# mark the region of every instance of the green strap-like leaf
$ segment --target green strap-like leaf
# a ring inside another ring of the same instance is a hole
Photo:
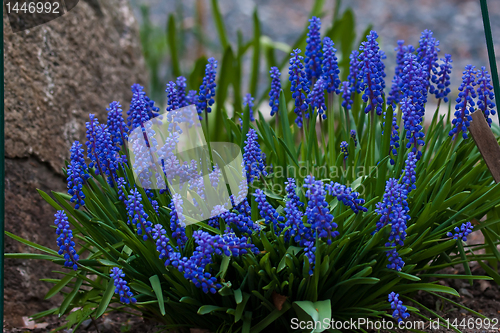
[[[154,275],[149,278],[152,288],[155,293],[158,300],[158,304],[162,315],[165,315],[165,309],[163,297],[162,289],[158,275]]]
[[[108,282],[106,289],[102,297],[98,307],[96,311],[95,317],[98,318],[104,313],[108,306],[113,296],[115,290],[114,281],[115,280],[111,279]]]

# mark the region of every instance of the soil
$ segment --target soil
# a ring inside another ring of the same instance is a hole
[[[438,281],[439,284],[451,287],[460,293],[461,297],[446,295],[445,296],[455,302],[465,306],[485,316],[490,321],[490,329],[484,329],[487,319],[480,320],[478,316],[428,293],[419,291],[413,298],[418,302],[439,315],[451,325],[456,324],[459,330],[466,333],[500,332],[500,288],[494,281],[474,280],[472,287],[467,280],[453,280],[447,279]],[[137,333],[150,333],[162,331],[161,324],[150,321],[144,321],[142,317],[119,313],[109,313],[94,321],[88,320],[74,333],[116,333],[120,332]],[[4,327],[4,333],[19,333],[24,332],[43,333],[48,332],[64,324],[64,320],[55,316],[44,318],[42,328]],[[412,313],[408,321],[414,322],[422,320],[426,322],[422,331],[439,333],[454,332],[451,328],[435,327],[429,327],[429,322]],[[473,275],[486,275],[482,268],[476,263],[471,263],[471,270]],[[442,271],[443,274],[464,274],[462,266],[454,268],[450,268]],[[420,313],[430,319],[437,320],[437,315],[424,310]],[[417,307],[412,302],[404,301],[405,305]],[[193,331],[190,333],[206,333],[202,331]],[[409,332],[409,330],[403,329],[397,332]],[[71,330],[63,330],[64,333],[74,332]],[[496,320],[495,329],[491,329]],[[446,324],[441,318],[440,322]],[[467,327],[470,322],[470,329]],[[482,328],[478,326],[482,323]],[[99,330],[96,330],[96,324]]]

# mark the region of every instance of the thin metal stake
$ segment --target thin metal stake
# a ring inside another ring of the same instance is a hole
[[[495,99],[497,110],[500,106],[500,85],[495,55],[493,42],[490,22],[488,10],[487,1],[485,0],[480,0],[481,9],[483,20],[484,29],[487,47],[492,79],[494,88],[495,95]],[[500,123],[500,113],[499,115],[499,125]]]

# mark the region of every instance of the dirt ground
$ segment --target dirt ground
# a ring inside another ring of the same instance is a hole
[[[487,317],[490,323],[490,329],[484,329],[487,322],[461,308],[425,292],[420,291],[414,296],[415,300],[436,313],[451,324],[455,323],[463,333],[500,332],[500,287],[493,281],[475,280],[472,286],[465,280],[440,280],[440,284],[452,287],[461,294],[461,298],[445,295],[455,302],[465,306]],[[150,321],[146,322],[140,317],[119,313],[113,313],[103,316],[94,322],[88,320],[74,333],[117,333],[121,332],[136,333],[151,333],[161,331],[158,324]],[[64,324],[64,320],[55,316],[46,318],[42,323],[36,323],[40,328],[35,328],[26,320],[27,324],[25,328],[4,327],[4,333],[23,333],[27,332],[40,333],[48,332]],[[452,328],[431,328],[427,322],[423,331],[436,333],[453,332]],[[472,275],[485,275],[485,273],[477,263],[471,263]],[[444,270],[443,273],[450,274],[463,274],[463,267],[457,267]],[[422,310],[422,314],[431,319],[437,319],[436,315]],[[408,320],[413,322],[423,320],[413,313]],[[404,302],[404,305],[417,306],[409,302]],[[63,330],[62,332],[69,333],[73,330]],[[491,329],[496,319],[495,329]],[[470,321],[472,329],[467,328]],[[408,330],[397,330],[401,332],[408,332]],[[192,333],[203,333],[202,331]]]

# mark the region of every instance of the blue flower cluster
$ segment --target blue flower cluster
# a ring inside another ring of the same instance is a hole
[[[309,95],[310,104],[313,109],[313,113],[316,115],[315,111],[316,111],[318,115],[324,119],[326,119],[326,108],[324,95],[325,83],[322,79],[318,79]]]
[[[395,49],[396,53],[396,61],[395,74],[392,83],[391,89],[388,95],[387,100],[387,104],[394,106],[399,103],[402,96],[400,87],[401,83],[402,76],[401,78],[402,71],[404,67],[404,57],[406,53],[413,53],[414,49],[412,45],[404,46],[404,40],[398,40],[398,45]]]
[[[352,97],[353,92],[351,90],[350,83],[347,81],[343,81],[345,82],[342,82],[340,90],[341,96],[343,100],[341,105],[346,109],[349,110],[353,107],[352,106],[353,102]]]
[[[360,211],[367,212],[367,208],[362,206],[365,202],[365,200],[359,197],[359,192],[353,191],[351,187],[348,187],[342,184],[338,183],[332,181],[324,186],[328,194],[332,196],[337,198],[338,201],[343,203],[344,205],[348,207],[357,215]]]
[[[402,322],[402,321],[410,316],[410,315],[407,311],[407,309],[403,304],[401,300],[399,300],[399,294],[397,294],[393,292],[391,292],[388,297],[388,301],[390,302],[392,310],[393,309],[394,310],[392,315],[395,320],[396,318],[398,322]]]
[[[118,153],[119,149],[116,145],[114,145],[107,127],[103,124],[99,124],[98,119],[93,114],[89,114],[90,121],[86,123],[86,136],[87,156],[91,161],[89,167],[97,166],[96,174],[103,176],[107,176],[108,183],[112,186],[116,183],[116,170],[118,169],[121,159]]]
[[[391,130],[390,141],[391,156],[390,160],[390,164],[393,165],[395,164],[395,160],[391,157],[393,156],[397,156],[398,152],[398,148],[400,147],[399,140],[400,140],[399,133],[399,128],[396,114],[394,114],[392,120]],[[384,122],[383,126],[385,126],[385,122],[386,112],[384,112]]]
[[[350,135],[354,142],[354,145],[356,148],[358,143],[357,138],[357,134],[355,130],[351,130],[350,133]]]
[[[68,193],[73,196],[70,200],[71,202],[75,202],[75,209],[77,209],[81,206],[85,205],[84,198],[85,200],[85,196],[83,192],[83,185],[90,176],[88,173],[88,169],[84,158],[82,146],[78,141],[75,141],[72,146],[70,150],[71,154],[70,159],[70,163],[67,169],[67,182]]]
[[[401,108],[403,115],[404,126],[406,131],[406,138],[410,140],[407,144],[408,150],[413,144],[413,152],[417,153],[417,158],[420,159],[421,153],[417,148],[424,145],[424,135],[421,125],[425,111],[424,105],[427,101],[427,87],[425,81],[425,69],[417,60],[417,56],[411,53],[407,53],[404,57],[404,67],[402,72],[401,87],[401,91],[403,95],[401,102]]]
[[[402,178],[402,183],[405,184],[407,192],[410,193],[412,190],[416,189],[416,173],[415,171],[417,160],[415,153],[411,152],[409,152],[407,159],[405,163],[404,174]]]
[[[126,202],[127,211],[129,218],[128,224],[132,223],[137,229],[137,234],[142,236],[145,241],[148,239],[148,236],[151,237],[152,223],[148,219],[148,214],[144,210],[142,202],[142,197],[140,193],[137,189],[132,189],[129,196]]]
[[[294,99],[295,103],[294,111],[297,116],[295,122],[300,129],[303,125],[303,119],[309,114],[307,113],[308,109],[309,99],[306,97],[309,93],[309,84],[304,67],[302,63],[303,57],[299,55],[302,51],[299,49],[295,49],[291,54],[291,58],[289,62],[289,81],[291,82],[291,86],[292,98]]]
[[[394,247],[394,249],[388,250],[387,254],[389,261],[388,268],[400,271],[403,268],[404,264],[403,260],[399,257],[395,247],[398,245],[403,247],[406,236],[406,223],[410,218],[409,213],[409,209],[407,201],[407,196],[408,192],[405,184],[399,184],[396,179],[392,178],[387,181],[385,191],[382,202],[377,203],[376,206],[375,212],[382,216],[376,225],[376,229],[373,233],[377,232],[387,224],[391,224],[391,230],[389,238],[389,242],[385,243],[386,247]]]
[[[430,85],[429,91],[432,95],[433,93],[437,99],[442,99],[446,102],[448,102],[448,95],[451,91],[449,87],[450,85],[450,76],[452,68],[452,60],[450,54],[445,54],[445,58],[440,59],[442,62],[439,66],[433,67],[433,73],[431,77],[431,82],[434,83]],[[433,85],[435,83],[436,87]]]
[[[120,103],[115,101],[109,104],[109,108],[105,109],[108,111],[107,123],[108,129],[111,135],[113,143],[118,145],[123,146],[126,141],[128,137],[129,130],[125,123],[123,118],[122,111]]]
[[[119,177],[117,181],[117,192],[119,199],[120,200],[124,202],[126,201],[126,197],[124,191],[127,182],[124,177]]]
[[[304,59],[306,77],[308,81],[308,86],[311,86],[323,75],[322,66],[323,57],[322,50],[320,32],[321,27],[321,23],[320,19],[316,17],[312,17],[309,21],[310,23],[308,28],[308,32],[306,42],[305,61]]]
[[[316,258],[315,254],[316,250],[315,242],[316,241],[312,240],[311,241],[307,241],[304,243],[305,247],[304,250],[304,254],[307,258],[309,263],[309,275],[311,276],[313,275],[313,271],[315,267],[315,262]]]
[[[186,78],[182,76],[178,76],[176,80],[177,92],[177,99],[179,106],[179,108],[185,107],[191,104],[188,100],[186,96],[186,89],[187,85],[186,84]]]
[[[260,214],[260,216],[264,218],[266,223],[270,223],[274,226],[274,230],[278,233],[278,231],[284,228],[285,224],[284,225],[285,218],[279,214],[273,206],[267,202],[265,193],[260,189],[256,189],[255,194],[254,192],[255,199],[258,205],[258,209]]]
[[[295,239],[296,243],[303,245],[300,241],[304,242],[308,237],[302,237],[305,233],[305,228],[302,221],[303,212],[298,208],[304,206],[304,203],[301,202],[299,197],[296,193],[296,183],[294,178],[288,178],[285,183],[286,187],[285,186],[287,200],[284,207],[286,221],[285,224],[285,228],[291,227],[291,231],[286,230],[284,237],[287,242],[291,237],[296,237]]]
[[[417,50],[418,61],[421,65],[423,69],[424,76],[426,87],[427,88],[429,84],[429,80],[431,76],[431,72],[433,68],[438,66],[437,62],[438,58],[438,52],[441,50],[437,47],[439,46],[439,41],[433,37],[433,32],[427,29],[421,33],[421,36],[419,42],[419,47]]]
[[[274,116],[279,110],[279,102],[281,87],[281,83],[280,78],[281,74],[278,68],[276,67],[271,67],[270,71],[271,83],[271,89],[269,93],[269,105],[271,108],[271,116]]]
[[[327,193],[321,180],[317,180],[312,176],[308,175],[306,178],[303,185],[307,190],[305,195],[308,203],[305,214],[307,218],[307,222],[310,224],[312,229],[315,230],[319,238],[326,238],[329,245],[332,243],[332,239],[339,235],[339,232],[335,230],[337,228],[337,224],[333,220],[334,218],[329,209],[328,204],[325,198]]]
[[[117,267],[113,267],[110,272],[110,276],[114,281],[115,290],[115,294],[119,294],[121,303],[129,304],[133,303],[132,304],[136,303],[136,299],[134,298],[132,293],[127,285],[127,281],[124,280],[125,275],[121,269]]]
[[[346,160],[347,159],[349,155],[348,148],[348,143],[346,141],[342,141],[340,145],[340,149],[344,156],[344,160]]]
[[[169,243],[169,239],[166,235],[166,231],[161,224],[156,224],[152,231],[152,237],[156,242],[156,247],[158,252],[160,253],[159,258],[165,260],[165,266],[170,265],[170,256],[174,251],[173,247]]]
[[[173,111],[179,109],[180,105],[178,98],[178,93],[176,87],[176,83],[172,81],[171,81],[167,84],[167,88],[165,91],[167,94],[167,111]]]
[[[195,90],[190,90],[187,95],[186,98],[186,103],[189,105],[196,105],[197,103],[198,98],[197,91]]]
[[[453,127],[448,136],[454,136],[454,138],[461,132],[464,139],[468,139],[467,130],[472,120],[470,114],[474,112],[474,108],[475,104],[474,99],[477,96],[474,87],[476,84],[475,79],[475,75],[477,72],[472,65],[466,65],[462,78],[463,79],[462,83],[459,87],[459,93],[456,101],[457,103],[455,107],[455,119],[452,120]]]
[[[325,83],[325,86],[328,93],[336,92],[338,94],[340,93],[339,89],[340,83],[338,63],[336,55],[336,51],[333,41],[328,37],[323,38],[323,52],[324,56],[323,63],[323,71],[322,78]]]
[[[208,63],[205,69],[205,75],[202,83],[199,89],[198,101],[197,106],[197,110],[200,121],[202,118],[201,114],[205,111],[207,113],[211,113],[211,107],[214,103],[215,90],[216,86],[215,80],[216,76],[217,61],[212,57],[208,59]]]
[[[250,185],[255,180],[259,179],[261,175],[267,176],[267,172],[265,170],[265,166],[264,162],[262,158],[262,154],[258,140],[257,132],[253,129],[249,129],[245,143],[243,157],[243,162],[247,177],[247,181]]]
[[[250,121],[254,122],[255,121],[254,112],[253,107],[254,109],[254,99],[250,93],[247,93],[243,98],[243,107],[248,106],[250,117]]]
[[[477,89],[478,101],[477,105],[478,109],[482,111],[490,127],[491,127],[492,120],[489,115],[495,115],[496,111],[493,109],[495,105],[493,101],[494,99],[493,87],[491,84],[491,78],[484,66],[482,66],[477,75],[477,83],[478,87]]]
[[[143,127],[143,124],[150,120],[154,114],[151,111],[151,102],[144,92],[142,91],[142,87],[134,89],[133,85],[133,95],[130,106],[129,110],[127,112],[127,124],[131,131],[138,127]]]
[[[72,267],[76,271],[78,267],[77,262],[79,260],[79,256],[74,248],[75,244],[73,240],[73,235],[66,214],[63,210],[56,211],[54,223],[57,226],[56,233],[58,236],[57,240],[57,244],[59,247],[58,255],[64,255],[65,262],[64,265],[66,267]]]
[[[473,227],[471,223],[470,222],[466,222],[461,225],[460,228],[456,227],[454,229],[454,233],[448,232],[447,235],[449,237],[453,237],[453,239],[462,239],[463,241],[467,241],[467,237],[472,231]]]
[[[378,35],[375,31],[371,31],[369,35],[367,35],[367,41],[362,42],[360,48],[360,53],[358,57],[360,69],[358,80],[361,84],[360,89],[365,91],[362,98],[365,103],[369,102],[365,109],[365,114],[375,110],[377,115],[382,115],[382,108],[385,84],[384,79],[386,75],[385,72],[385,67],[381,59],[385,59],[385,54],[380,49],[377,41]]]
[[[358,59],[359,55],[359,51],[355,50],[353,50],[350,55],[349,57],[350,61],[349,73],[347,79],[348,82],[349,80],[349,85],[351,89],[352,93],[357,92],[357,93],[361,93],[361,83],[359,79],[360,75],[360,68],[361,70],[360,64]]]
[[[172,237],[175,238],[177,246],[182,249],[188,240],[185,230],[185,221],[184,223],[185,218],[182,213],[177,211],[176,207],[182,207],[182,200],[177,192],[168,207],[171,209],[170,214],[171,217],[170,222],[170,228],[172,231]]]

